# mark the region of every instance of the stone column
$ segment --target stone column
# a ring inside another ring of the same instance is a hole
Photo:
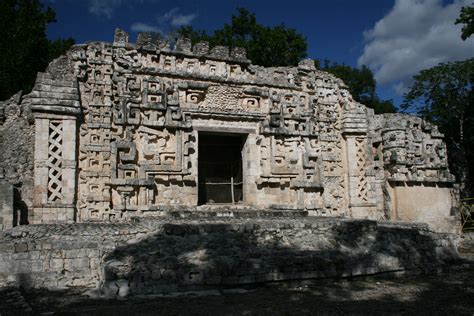
[[[372,159],[368,152],[367,125],[366,113],[364,108],[356,105],[352,108],[348,108],[344,114],[342,119],[343,133],[346,143],[346,165],[348,176],[348,193],[350,213],[352,217],[367,217],[372,218],[376,217],[376,206],[373,194],[373,189],[375,185],[374,181],[373,172],[370,168],[369,163]]]
[[[39,73],[35,87],[30,96],[35,119],[35,149],[34,153],[35,159],[34,182],[34,214],[33,223],[39,223],[74,222],[76,214],[77,162],[77,117],[80,113],[77,83],[73,78],[54,79],[50,74]]]

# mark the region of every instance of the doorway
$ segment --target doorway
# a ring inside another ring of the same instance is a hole
[[[245,140],[245,135],[233,134],[199,133],[198,144],[198,204],[235,204],[243,201],[242,150]]]

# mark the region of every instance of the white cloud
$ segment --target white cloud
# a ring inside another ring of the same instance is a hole
[[[156,32],[164,34],[168,31],[173,27],[179,27],[191,24],[193,20],[197,17],[197,13],[193,13],[185,15],[179,13],[179,8],[175,7],[164,14],[156,17],[156,25],[140,22],[136,22],[131,25],[132,31],[141,32]]]
[[[131,30],[137,32],[153,32],[162,33],[162,31],[156,26],[155,26],[140,22],[136,22],[131,25]]]
[[[182,15],[180,14],[174,17],[173,18],[171,21],[171,25],[178,27],[187,25],[191,24],[193,20],[197,17],[197,14],[193,13],[194,14]]]
[[[158,16],[157,19],[158,23],[165,23],[170,21],[173,17],[174,16],[178,13],[179,9],[180,8],[176,7],[170,10],[162,15]]]
[[[109,19],[112,17],[113,13],[116,9],[122,5],[123,1],[124,0],[89,0],[89,12],[99,17],[105,17]]]
[[[378,83],[392,85],[397,93],[405,91],[410,82],[412,76],[421,70],[432,67],[441,62],[466,59],[474,56],[474,42],[472,38],[464,41],[460,38],[461,26],[454,23],[462,6],[470,5],[473,0],[455,0],[451,4],[443,5],[443,0],[396,0],[394,6],[389,13],[376,23],[374,27],[364,33],[366,42],[363,53],[358,60],[358,65],[366,65],[373,70]]]
[[[180,13],[179,12],[179,8],[175,7],[164,14],[160,16],[156,17],[159,24],[164,24],[168,23],[175,27],[179,27],[191,24],[193,20],[197,17],[197,13],[193,13],[185,15]]]
[[[130,9],[139,4],[149,3],[153,3],[159,0],[88,0],[89,12],[99,17],[104,17],[109,19],[113,17],[114,12],[121,7],[124,6]]]

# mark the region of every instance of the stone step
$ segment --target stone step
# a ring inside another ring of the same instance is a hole
[[[165,211],[166,215],[173,218],[187,218],[191,219],[214,218],[299,218],[308,216],[308,210],[289,210],[285,209],[279,210],[267,210],[245,209],[228,209],[224,208],[222,209],[194,210],[175,210]]]
[[[160,213],[160,217],[178,219],[212,219],[235,218],[300,218],[307,217],[310,211],[300,208],[277,207],[263,209],[239,205],[202,205],[195,207],[182,207],[178,206],[162,207],[158,210]]]

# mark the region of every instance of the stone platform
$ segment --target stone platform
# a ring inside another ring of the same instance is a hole
[[[335,218],[272,216],[274,217],[183,219],[162,219],[141,217],[130,223],[87,223],[20,226],[0,233],[0,286],[17,286],[54,289],[68,287],[83,286],[99,289],[105,295],[119,295],[161,293],[274,281],[367,275],[386,272],[400,272],[435,273],[450,265],[461,262],[456,247],[460,236],[432,232],[426,224],[401,223]]]
[[[312,215],[312,211],[295,207],[294,208],[273,206],[275,207],[269,209],[252,207],[241,205],[227,205],[217,204],[215,205],[202,205],[195,207],[185,207],[181,206],[171,207],[160,207],[160,209],[150,212],[150,216],[157,218],[190,219],[199,219],[203,220],[208,219],[212,220],[219,219],[232,219],[273,218],[291,218],[296,219]],[[132,220],[139,220],[140,216],[136,217],[132,217]]]

